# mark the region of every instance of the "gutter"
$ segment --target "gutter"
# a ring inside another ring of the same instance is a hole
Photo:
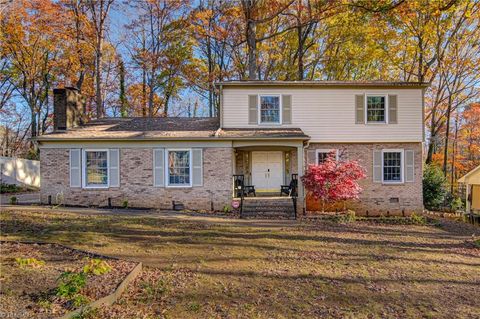
[[[141,139],[123,138],[70,138],[71,139],[62,138],[36,139],[36,141],[45,143],[46,142],[72,142],[87,141],[91,142],[100,141],[117,141],[122,142],[127,141],[131,142],[152,141],[220,141],[243,140],[303,140],[305,141],[310,139],[310,136],[294,137],[295,136],[289,137],[233,137],[229,138],[225,137],[218,137],[220,132],[217,130],[212,137],[199,138],[189,137],[160,138],[143,138]]]

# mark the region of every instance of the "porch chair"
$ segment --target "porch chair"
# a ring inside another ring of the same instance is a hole
[[[242,187],[243,184],[243,194],[246,198],[247,197],[251,194],[253,194],[254,197],[256,197],[256,193],[254,185],[244,185],[244,180],[239,178],[236,178],[234,183],[235,191],[237,197],[241,197]]]
[[[284,196],[282,195],[284,194],[288,196],[291,196],[293,191],[296,191],[298,186],[298,181],[296,178],[292,178],[289,184],[290,185],[281,185],[280,196]]]

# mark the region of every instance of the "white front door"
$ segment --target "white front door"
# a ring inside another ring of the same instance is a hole
[[[283,181],[283,153],[280,151],[269,152],[265,151],[254,151],[252,154],[252,183],[255,187],[256,191],[263,192],[279,192]]]

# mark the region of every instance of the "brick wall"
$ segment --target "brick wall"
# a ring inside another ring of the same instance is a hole
[[[347,203],[347,208],[354,209],[358,215],[365,215],[367,211],[372,215],[387,214],[397,215],[402,214],[403,209],[407,215],[413,212],[421,212],[423,208],[422,181],[422,143],[404,143],[346,144],[321,144],[313,143],[309,145],[309,150],[318,149],[339,149],[341,154],[343,152],[347,159],[352,160],[358,160],[367,172],[367,178],[359,183],[363,189],[359,201]],[[380,183],[373,183],[373,150],[380,150],[385,148],[394,149],[414,150],[415,154],[414,173],[414,182],[400,184],[398,185],[388,185]],[[308,211],[320,210],[320,204],[307,197],[306,206]],[[398,202],[393,202],[394,198],[398,198]],[[341,207],[332,206],[332,209]]]
[[[212,206],[216,210],[220,210],[226,205],[231,203],[231,183],[232,152],[230,148],[204,148],[203,169],[203,187],[175,188],[153,187],[153,160],[152,149],[142,149],[138,148],[126,149],[120,149],[120,188],[94,189],[69,188],[69,149],[56,149],[42,148],[40,154],[41,168],[41,197],[42,203],[47,203],[49,194],[55,204],[58,193],[63,192],[64,203],[68,205],[91,206],[107,206],[108,198],[111,197],[113,206],[121,206],[124,200],[128,200],[130,207],[142,207],[168,209],[172,209],[172,201],[178,201],[184,204],[186,209],[205,210],[210,210]]]
[[[128,200],[130,207],[147,207],[167,209],[172,209],[172,201],[178,201],[183,203],[187,209],[200,210],[210,210],[212,205],[215,210],[220,210],[231,203],[231,170],[233,157],[231,148],[204,148],[204,155],[203,186],[190,188],[171,188],[153,187],[152,154],[152,149],[143,149],[137,148],[120,150],[120,188],[102,189],[93,190],[69,187],[69,149],[52,149],[42,148],[40,153],[41,163],[41,201],[46,204],[50,194],[55,204],[56,194],[63,192],[64,203],[68,205],[93,206],[106,206],[108,197],[112,197],[112,205],[121,206],[124,200]],[[347,203],[347,207],[356,210],[357,214],[364,215],[368,209],[370,215],[387,214],[401,214],[404,209],[407,215],[412,212],[419,212],[423,209],[422,184],[422,143],[336,144],[317,144],[311,143],[308,149],[325,149],[336,148],[344,151],[348,159],[358,159],[367,171],[367,179],[360,182],[363,189],[360,201]],[[373,163],[373,150],[384,148],[401,148],[415,151],[415,178],[413,183],[406,183],[399,185],[383,185],[379,183],[373,183],[372,177]],[[307,198],[307,210],[320,210],[319,204]],[[293,150],[291,154],[292,164],[292,173],[296,171],[296,154]],[[398,203],[391,202],[391,198],[398,198]]]

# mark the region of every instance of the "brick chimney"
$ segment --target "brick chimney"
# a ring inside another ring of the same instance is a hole
[[[58,88],[53,90],[54,98],[54,131],[64,131],[77,126],[81,125],[85,123],[85,99],[75,87],[66,87],[64,88]]]

